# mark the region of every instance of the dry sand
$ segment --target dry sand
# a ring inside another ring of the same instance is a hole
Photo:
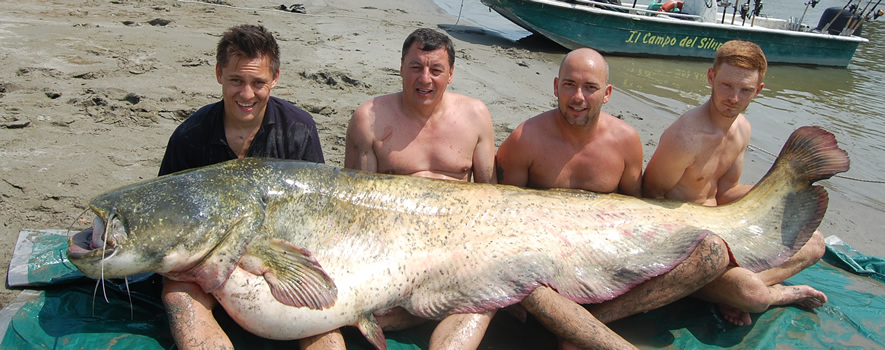
[[[280,2],[233,0],[180,1],[164,0],[74,0],[45,2],[0,2],[0,223],[0,265],[6,270],[18,232],[24,228],[85,228],[92,218],[79,218],[90,198],[108,190],[155,176],[168,138],[177,124],[201,106],[220,100],[221,90],[214,77],[214,47],[221,32],[233,25],[245,23],[262,24],[274,32],[282,49],[282,76],[274,95],[294,102],[312,113],[318,125],[327,162],[339,166],[343,163],[344,132],[353,109],[373,96],[395,92],[401,88],[398,70],[402,40],[414,29],[424,27],[444,30],[455,39],[456,55],[454,82],[448,89],[485,101],[496,121],[496,140],[499,145],[516,123],[553,107],[552,83],[562,52],[531,52],[524,46],[490,35],[471,25],[452,26],[456,19],[434,6],[430,0],[412,1],[383,0],[368,2],[336,0],[304,0],[305,14],[281,11]],[[661,133],[669,122],[637,100],[616,92],[604,110],[623,118],[640,132],[648,160]],[[864,224],[841,215],[829,215],[823,228],[838,232],[848,244],[867,243],[871,238],[851,237],[852,227]],[[19,291],[3,289],[0,293],[0,307],[9,303]],[[856,211],[849,203],[841,203],[839,210],[848,213]],[[768,164],[751,169],[758,180]]]

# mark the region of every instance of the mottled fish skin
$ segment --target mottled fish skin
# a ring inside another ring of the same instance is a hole
[[[794,131],[768,175],[744,198],[731,204],[713,208],[680,202],[566,190],[533,190],[501,185],[475,184],[369,173],[304,162],[248,158],[170,175],[112,191],[93,200],[89,207],[103,220],[92,229],[102,238],[90,239],[88,230],[72,238],[67,256],[86,276],[111,278],[152,271],[173,279],[196,282],[213,294],[237,322],[254,334],[273,339],[299,339],[348,325],[358,326],[376,347],[384,348],[383,336],[372,315],[400,306],[419,316],[438,320],[452,313],[485,311],[514,304],[540,285],[548,285],[579,303],[596,303],[614,298],[639,283],[666,272],[686,258],[710,232],[725,239],[738,263],[756,272],[782,263],[803,246],[820,222],[828,204],[826,190],[812,183],[848,169],[848,158],[828,132],[813,126]]]

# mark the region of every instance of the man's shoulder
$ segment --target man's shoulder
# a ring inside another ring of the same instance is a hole
[[[560,139],[557,135],[554,126],[555,110],[550,110],[530,118],[521,123],[511,134],[515,140],[522,144],[544,144],[548,139],[553,138]]]
[[[276,110],[277,117],[283,120],[292,120],[304,123],[313,124],[314,122],[312,115],[305,110],[286,100],[277,97],[271,96],[269,105]]]
[[[553,110],[549,110],[529,118],[519,125],[524,131],[537,132],[542,132],[540,131],[548,132],[554,124],[554,120],[556,117],[556,111],[554,108]]]
[[[615,116],[605,112],[601,112],[601,116],[603,117],[607,124],[611,134],[621,137],[629,137],[638,136],[638,132],[632,125],[625,121]]]
[[[391,94],[376,96],[359,105],[358,107],[354,112],[353,116],[359,118],[369,118],[374,119],[376,115],[385,116],[397,114],[400,108],[398,100],[400,93]]]
[[[216,102],[202,107],[199,109],[178,125],[173,133],[173,138],[182,135],[196,133],[203,133],[207,130],[212,130],[213,126],[223,117],[223,107],[222,102]]]
[[[468,108],[488,110],[484,102],[476,98],[452,92],[446,92],[445,96],[449,104],[453,105],[460,108]]]
[[[680,116],[664,130],[664,135],[676,137],[678,136],[680,139],[689,138],[693,138],[710,125],[709,115],[704,113],[699,107],[695,107]]]

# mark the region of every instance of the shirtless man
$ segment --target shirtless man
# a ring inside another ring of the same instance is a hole
[[[365,102],[354,112],[347,131],[344,167],[382,173],[407,175],[452,180],[483,182],[493,182],[495,150],[492,121],[486,106],[480,100],[445,91],[452,81],[454,68],[454,49],[448,36],[423,27],[412,33],[404,43],[400,71],[403,88],[401,92],[377,97]]]
[[[559,77],[554,78],[554,95],[558,98],[559,108],[547,111],[520,124],[499,147],[497,154],[499,183],[534,188],[572,188],[604,193],[618,193],[640,197],[643,160],[642,145],[637,131],[627,123],[601,110],[602,105],[608,102],[614,87],[608,83],[608,68],[602,56],[590,49],[578,49],[569,54],[561,65]]]
[[[633,127],[607,113],[601,111],[601,106],[609,101],[613,88],[608,82],[609,68],[603,57],[592,49],[583,48],[570,52],[562,61],[558,77],[554,78],[554,94],[558,100],[558,108],[543,113],[526,121],[516,128],[500,146],[497,155],[499,183],[538,188],[571,188],[606,193],[616,192],[636,196],[641,194],[642,145],[638,134]],[[640,284],[621,296],[607,302],[587,306],[586,310],[547,287],[540,287],[520,303],[549,329],[565,341],[562,347],[599,348],[626,348],[632,346],[603,324],[668,304],[692,293],[724,272],[728,262],[728,254],[723,242],[717,237],[707,237],[688,258],[669,272]]]
[[[643,192],[646,197],[675,199],[711,206],[726,204],[740,198],[750,190],[753,186],[739,184],[745,151],[749,143],[751,132],[750,124],[742,113],[763,88],[767,64],[764,54],[756,44],[735,40],[726,43],[718,49],[713,66],[707,70],[707,79],[713,90],[708,101],[682,115],[662,134],[659,144],[646,169]],[[718,304],[724,318],[735,325],[749,325],[752,321],[749,313],[763,312],[771,306],[795,304],[808,308],[818,307],[827,301],[825,294],[808,286],[784,286],[779,283],[818,261],[825,252],[825,244],[821,232],[816,232],[799,252],[783,265],[757,274],[742,268],[731,266],[725,274],[699,291],[695,296]]]
[[[346,136],[345,167],[373,172],[417,176],[449,180],[495,183],[494,158],[495,149],[492,120],[487,108],[480,100],[445,91],[452,81],[455,60],[453,44],[447,36],[434,30],[422,28],[415,31],[405,39],[401,60],[402,92],[376,97],[359,106],[351,118]],[[494,312],[483,314],[461,314],[449,316],[438,325],[431,337],[431,348],[471,349],[477,347]],[[401,310],[387,317],[379,317],[379,322],[385,330],[401,328],[414,323],[417,319]]]

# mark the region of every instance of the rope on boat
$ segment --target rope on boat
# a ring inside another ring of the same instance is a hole
[[[881,184],[885,184],[885,180],[879,180],[865,179],[837,174],[833,176],[836,177],[861,182],[874,183]],[[757,146],[751,144],[747,147],[763,152],[776,158],[778,156],[770,152]]]

